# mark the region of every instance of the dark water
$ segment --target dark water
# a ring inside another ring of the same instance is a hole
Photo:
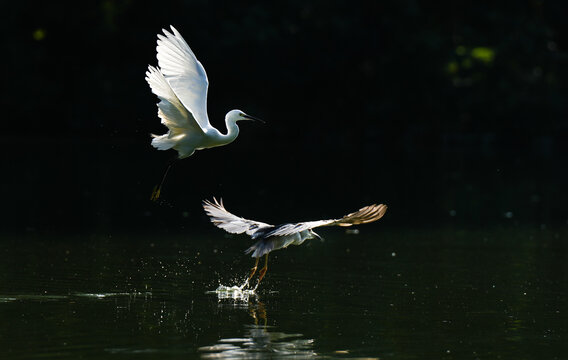
[[[457,228],[412,230],[383,228],[379,223],[360,228],[360,234],[347,234],[341,229],[321,230],[326,242],[315,241],[271,254],[268,274],[255,295],[244,301],[221,299],[209,292],[219,285],[236,285],[242,282],[254,261],[242,253],[249,243],[245,237],[230,238],[216,229],[197,235],[82,236],[50,237],[10,236],[0,242],[0,357],[12,359],[31,358],[75,359],[178,358],[295,358],[466,359],[568,359],[568,235],[565,228],[551,229],[510,227],[471,231]]]

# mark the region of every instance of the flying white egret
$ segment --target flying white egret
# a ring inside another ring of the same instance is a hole
[[[245,233],[257,242],[246,250],[246,254],[252,253],[252,257],[256,258],[255,264],[247,280],[247,284],[256,272],[260,257],[266,255],[264,267],[259,272],[258,284],[267,272],[268,254],[272,251],[287,247],[291,245],[300,245],[307,239],[322,238],[311,229],[324,226],[340,226],[345,227],[377,221],[386,213],[387,206],[383,204],[366,206],[339,219],[321,220],[296,223],[287,223],[279,225],[272,225],[239,217],[227,211],[222,202],[213,198],[213,202],[207,200],[203,201],[204,210],[214,225],[230,233],[237,234]]]
[[[230,110],[225,117],[227,133],[223,134],[210,124],[207,112],[207,102],[208,80],[205,70],[183,38],[172,25],[170,31],[163,29],[164,35],[158,34],[157,51],[158,67],[149,66],[145,78],[150,86],[152,91],[161,100],[158,104],[158,114],[162,123],[168,128],[168,132],[163,135],[152,134],[152,145],[159,150],[175,149],[178,153],[178,159],[183,159],[189,157],[197,150],[225,145],[235,140],[239,133],[239,128],[235,122],[242,120],[262,120],[246,114],[240,110]],[[159,197],[164,180],[172,164],[171,162],[165,172],[161,182],[154,190],[151,199],[155,200]]]

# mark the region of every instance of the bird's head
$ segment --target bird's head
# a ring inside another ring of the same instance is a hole
[[[242,120],[247,120],[260,121],[260,122],[264,123],[264,121],[260,119],[253,116],[247,114],[240,110],[232,110],[227,113],[225,118],[227,122],[236,122]]]
[[[310,238],[315,238],[319,239],[322,242],[325,240],[318,234],[312,230],[310,228],[309,232]]]

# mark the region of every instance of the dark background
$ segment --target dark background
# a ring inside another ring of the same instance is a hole
[[[370,203],[383,202],[390,206],[383,226],[426,227],[456,226],[475,227],[528,224],[540,227],[567,225],[566,186],[568,175],[565,156],[568,152],[566,18],[568,7],[564,1],[504,1],[500,2],[352,1],[220,2],[198,1],[145,2],[108,0],[81,2],[10,2],[2,6],[3,52],[1,145],[2,163],[2,229],[6,232],[37,234],[70,232],[97,233],[150,231],[165,232],[189,232],[209,226],[199,205],[202,198],[223,197],[228,209],[240,215],[268,222],[277,222],[337,217]],[[234,107],[264,119],[268,124],[240,123],[241,133],[235,142],[225,147],[200,151],[172,168],[160,204],[149,202],[149,195],[175,151],[160,152],[150,147],[150,133],[165,133],[156,113],[156,99],[143,78],[148,64],[156,65],[156,34],[171,24],[180,31],[206,69],[210,82],[208,109],[212,124],[225,133],[223,116]]]

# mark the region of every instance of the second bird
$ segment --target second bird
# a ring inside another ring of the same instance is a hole
[[[171,32],[163,29],[164,35],[158,34],[157,51],[158,67],[149,66],[145,78],[150,86],[152,91],[161,100],[158,104],[158,115],[163,123],[168,129],[168,133],[161,135],[152,135],[152,145],[159,150],[173,149],[177,151],[179,160],[190,156],[197,150],[225,145],[235,140],[239,132],[236,122],[240,120],[260,120],[239,110],[230,110],[225,117],[225,123],[228,131],[225,135],[210,125],[207,111],[207,102],[208,80],[205,70],[179,32],[172,25]],[[160,194],[162,185],[169,169],[171,164],[167,168],[160,184],[154,190],[151,200],[156,200]]]
[[[313,229],[324,226],[340,226],[344,227],[378,221],[385,213],[388,207],[383,204],[366,206],[339,219],[323,220],[281,224],[276,226],[236,216],[225,209],[222,201],[218,202],[214,197],[213,202],[204,199],[203,206],[205,211],[215,226],[221,228],[230,233],[237,234],[245,233],[257,242],[245,251],[245,253],[252,253],[252,257],[256,258],[255,264],[247,280],[246,285],[254,275],[257,269],[260,257],[265,256],[265,264],[259,273],[258,284],[267,272],[268,254],[272,251],[287,247],[291,245],[301,245],[306,239],[321,238]]]

